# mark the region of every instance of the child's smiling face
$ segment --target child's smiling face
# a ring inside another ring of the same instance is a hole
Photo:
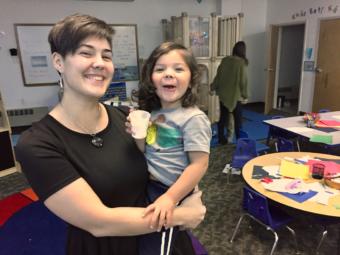
[[[168,108],[176,108],[181,106],[182,97],[185,93],[190,85],[191,76],[191,72],[189,67],[183,58],[181,50],[173,50],[168,53],[161,56],[157,61],[154,67],[152,74],[152,81],[156,89],[156,93],[160,100],[163,109]]]

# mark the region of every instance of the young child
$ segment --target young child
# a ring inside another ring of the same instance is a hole
[[[144,214],[153,213],[151,221],[158,224],[158,231],[168,227],[171,222],[173,210],[180,201],[193,191],[207,170],[210,150],[211,130],[211,125],[205,113],[196,106],[197,90],[200,80],[200,75],[197,63],[193,55],[182,45],[171,42],[166,42],[157,47],[151,54],[143,67],[140,86],[136,96],[138,97],[139,109],[151,112],[151,122],[146,139],[136,139],[137,146],[144,152],[148,163],[148,169],[150,173],[150,182],[148,186],[148,196],[151,203],[145,210]],[[175,238],[173,228],[165,232],[143,235],[140,239],[140,254],[144,255],[161,254],[170,254],[172,240]]]

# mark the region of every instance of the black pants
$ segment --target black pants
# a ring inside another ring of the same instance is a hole
[[[226,141],[227,139],[224,135],[224,127],[228,128],[229,122],[229,109],[227,108],[220,101],[220,118],[218,124],[218,135],[219,141],[220,143]],[[234,118],[234,126],[236,138],[237,140],[240,136],[240,131],[242,128],[242,104],[238,101],[235,108],[232,113]]]

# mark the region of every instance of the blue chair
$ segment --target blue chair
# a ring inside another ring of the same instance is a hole
[[[270,206],[266,197],[250,188],[245,186],[243,189],[243,207],[245,211],[241,216],[238,222],[230,240],[230,244],[233,242],[241,223],[245,216],[247,216],[265,227],[269,230],[274,234],[275,240],[273,245],[271,249],[270,255],[274,253],[276,247],[279,239],[278,235],[276,231],[280,228],[285,227],[291,232],[294,238],[294,243],[297,254],[298,252],[298,247],[296,238],[295,231],[286,225],[294,219],[288,215],[278,208],[273,206]]]
[[[294,145],[293,141],[286,139],[282,137],[278,137],[276,142],[275,143],[275,147],[277,152],[290,152],[295,151]]]
[[[340,223],[340,220],[336,218],[329,218],[318,216],[314,216],[313,218],[314,222],[322,226],[323,230],[322,231],[322,235],[318,243],[315,254],[319,254],[319,251],[324,240],[328,234],[328,226],[338,224]]]
[[[247,138],[239,138],[237,141],[236,148],[232,156],[232,158],[231,163],[226,165],[222,172],[227,173],[228,175],[227,183],[229,184],[231,175],[235,173],[240,174],[242,168],[248,161],[257,156],[256,145],[256,144],[255,140]]]
[[[264,144],[260,143],[255,140],[256,146],[256,150],[258,155],[265,154],[266,154],[269,149],[269,147]],[[243,130],[240,130],[240,138],[249,138],[249,136],[247,132]]]
[[[233,168],[237,168],[241,169],[245,164],[247,162],[251,159],[257,157],[256,144],[255,140],[248,138],[239,138],[236,145],[236,149],[232,157],[231,167]]]
[[[267,137],[266,141],[266,145],[269,145],[269,141],[272,139],[276,139],[279,137],[283,137],[287,139],[297,139],[298,136],[293,134],[292,133],[277,127],[273,126],[269,126],[268,134]],[[284,118],[284,116],[278,115],[276,116],[272,116],[271,119],[275,119]]]

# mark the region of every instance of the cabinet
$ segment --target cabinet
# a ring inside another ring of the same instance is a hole
[[[3,101],[1,95],[1,91],[0,93],[0,177],[10,174],[17,171],[15,157],[12,145],[11,136],[11,130],[8,119],[7,113],[5,109]]]
[[[198,89],[199,102],[199,106],[208,116],[212,123],[218,121],[219,117],[219,101],[217,96],[213,95],[209,95],[210,86],[215,76],[218,67],[222,59],[227,55],[231,55],[234,44],[242,38],[243,14],[241,13],[231,16],[219,16],[212,12],[211,17],[190,16],[186,13],[182,13],[180,17],[172,16],[170,20],[164,19],[162,21],[163,41],[174,41],[182,44],[192,51],[199,65],[202,75],[201,85]]]

